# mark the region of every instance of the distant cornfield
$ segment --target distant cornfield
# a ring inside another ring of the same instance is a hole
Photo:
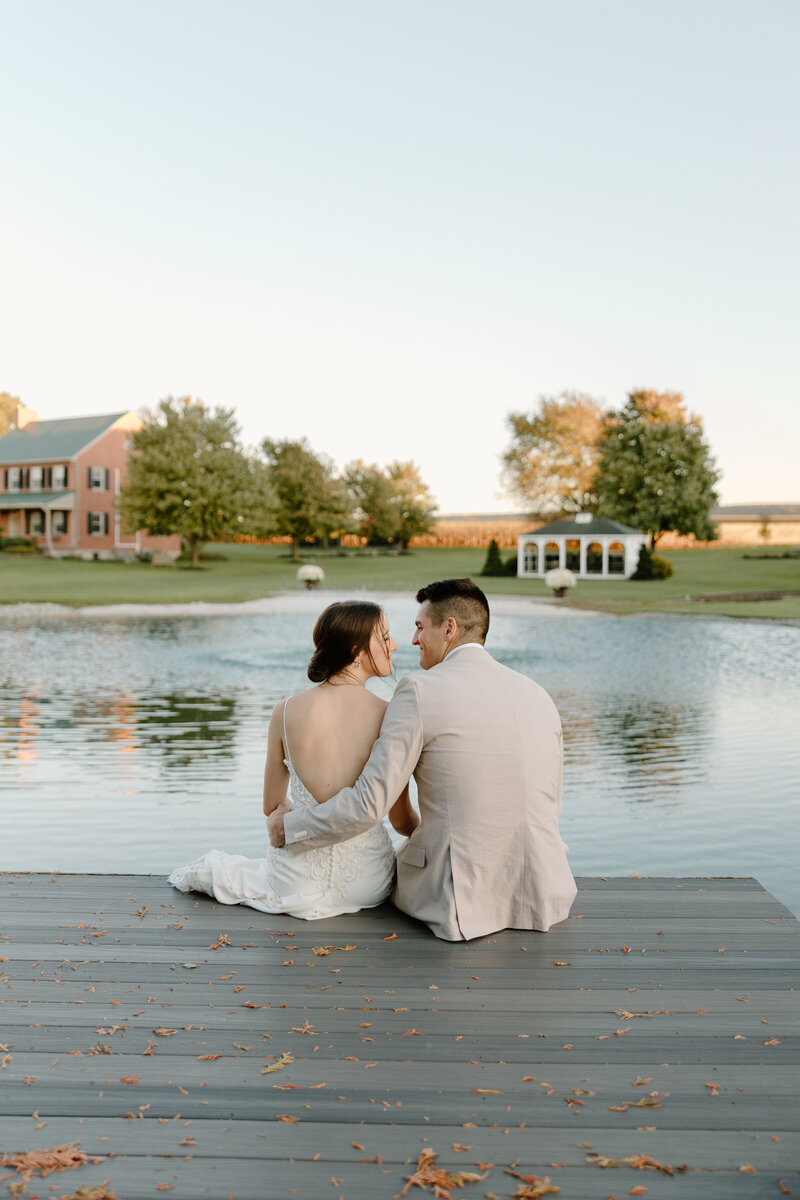
[[[535,528],[537,523],[523,517],[516,518],[499,515],[497,518],[485,517],[476,520],[469,517],[443,518],[437,522],[434,533],[413,538],[412,546],[446,548],[486,548],[494,538],[501,549],[516,549],[518,536]]]

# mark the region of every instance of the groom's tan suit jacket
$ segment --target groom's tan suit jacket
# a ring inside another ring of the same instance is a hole
[[[562,735],[559,714],[547,693],[532,680],[496,662],[481,645],[472,643],[453,649],[437,667],[401,679],[386,712],[379,737],[357,782],[323,804],[285,815],[286,844],[302,848],[334,843],[362,833],[384,817],[414,773],[422,822],[397,856],[397,881],[392,900],[399,909],[426,922],[437,936],[449,940],[470,939],[509,927],[544,931],[567,916],[576,891],[558,829],[562,773]]]

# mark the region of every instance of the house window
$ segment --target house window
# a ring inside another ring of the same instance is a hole
[[[109,527],[109,516],[107,512],[88,512],[88,533],[94,535],[104,535],[108,533]]]
[[[625,554],[624,547],[620,542],[616,542],[609,545],[608,552],[608,570],[609,574],[620,574],[624,575],[625,565]]]
[[[603,554],[602,545],[597,542],[591,542],[587,549],[586,562],[586,574],[602,574],[603,564]]]
[[[90,490],[97,491],[107,491],[109,487],[109,473],[108,469],[101,467],[88,467],[88,486]]]
[[[29,485],[31,490],[36,491],[42,490],[44,483],[44,469],[40,466],[34,466],[30,468],[30,476]]]
[[[28,517],[28,533],[31,535],[39,535],[44,533],[44,512],[41,510],[34,510],[29,512]]]
[[[538,573],[538,546],[534,543],[528,543],[524,546],[523,561],[523,572]]]
[[[17,467],[12,467],[7,469],[5,476],[5,482],[6,490],[10,492],[16,492],[26,489],[28,485],[29,472],[27,468]]]
[[[566,544],[566,567],[575,573],[580,573],[580,543],[579,539],[567,539]]]
[[[52,514],[52,531],[54,535],[59,536],[68,534],[68,511],[54,511]]]
[[[65,465],[57,465],[52,468],[52,487],[55,489],[65,489],[68,485],[68,467]]]
[[[560,567],[560,549],[558,543],[550,542],[545,546],[545,570],[548,571]]]

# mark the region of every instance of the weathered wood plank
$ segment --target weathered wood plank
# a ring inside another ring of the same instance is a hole
[[[711,1141],[706,1132],[692,1129],[666,1130],[621,1130],[583,1124],[577,1137],[574,1129],[549,1129],[543,1139],[529,1129],[476,1127],[437,1125],[434,1139],[428,1127],[402,1125],[362,1126],[356,1130],[351,1122],[329,1122],[315,1127],[312,1139],[303,1124],[280,1126],[274,1122],[250,1120],[236,1123],[209,1119],[201,1122],[183,1118],[161,1122],[147,1115],[135,1123],[119,1118],[50,1117],[41,1129],[31,1117],[2,1118],[2,1127],[7,1146],[38,1148],[79,1140],[86,1154],[107,1154],[107,1138],[120,1154],[193,1156],[195,1160],[230,1156],[234,1150],[238,1158],[272,1162],[286,1158],[309,1163],[320,1152],[329,1163],[359,1163],[364,1156],[379,1153],[387,1164],[403,1165],[417,1153],[425,1136],[451,1159],[469,1163],[524,1161],[531,1169],[546,1168],[553,1162],[576,1168],[587,1165],[587,1142],[606,1157],[620,1158],[637,1151],[674,1165],[685,1162],[701,1168],[720,1167],[735,1170],[745,1160],[760,1170],[795,1172],[800,1162],[800,1134],[784,1128],[776,1134],[719,1131]],[[596,1176],[600,1179],[637,1178],[620,1167],[614,1174]],[[452,1143],[469,1146],[469,1151],[453,1155]],[[197,1144],[190,1147],[179,1144],[188,1137]],[[365,1150],[352,1146],[355,1139]]]
[[[160,1181],[183,1197],[345,1196],[347,1200],[395,1195],[426,1137],[448,1166],[495,1161],[482,1187],[507,1196],[515,1184],[502,1168],[517,1159],[539,1175],[550,1173],[569,1199],[620,1193],[643,1181],[651,1197],[777,1195],[779,1174],[797,1161],[796,1113],[800,1048],[798,926],[794,918],[753,880],[584,880],[571,920],[545,936],[513,930],[468,944],[444,944],[390,907],[308,924],[176,893],[159,877],[0,876],[0,1033],[6,1048],[0,1095],[0,1136],[36,1136],[38,1146],[88,1135],[94,1149],[121,1155],[80,1172],[80,1183],[110,1179],[124,1200],[153,1195]],[[585,1142],[612,1158],[644,1152],[697,1169],[672,1177],[620,1168],[604,1172],[586,1162]],[[351,944],[356,950],[315,957],[313,946]],[[287,1051],[295,1060],[265,1077],[261,1069]],[[209,950],[224,931],[233,945]],[[161,1026],[178,1030],[167,1039],[153,1033]],[[103,1042],[113,1053],[88,1053]],[[358,1161],[379,1153],[383,1164]],[[751,1161],[758,1174],[738,1170]]]
[[[179,1200],[227,1200],[317,1200],[326,1195],[335,1200],[385,1200],[398,1194],[413,1167],[368,1163],[335,1163],[335,1171],[327,1163],[292,1160],[265,1163],[235,1158],[171,1160],[123,1157],[95,1166],[85,1166],[71,1176],[69,1185],[95,1186],[111,1175],[112,1184],[124,1200],[152,1200],[159,1182],[171,1186]],[[714,1172],[689,1170],[684,1174],[666,1176],[650,1171],[645,1173],[627,1168],[602,1172],[593,1167],[565,1168],[546,1166],[536,1173],[549,1177],[569,1200],[597,1200],[613,1186],[624,1193],[644,1181],[648,1189],[648,1200],[760,1200],[777,1196],[779,1174],[773,1170],[760,1174],[743,1174],[735,1169]],[[486,1193],[477,1187],[507,1196],[518,1183],[496,1163],[471,1193],[478,1197]],[[475,1170],[475,1164],[451,1153],[440,1155],[439,1164],[451,1170]],[[515,1168],[519,1174],[534,1169],[537,1164],[523,1161]],[[414,1159],[422,1141],[414,1139]]]

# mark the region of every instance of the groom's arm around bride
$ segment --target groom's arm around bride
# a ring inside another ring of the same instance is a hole
[[[490,618],[484,593],[469,579],[433,583],[416,594],[419,607],[413,641],[419,647],[422,672],[400,680],[370,757],[357,783],[313,810],[275,815],[269,819],[272,842],[319,846],[343,840],[371,827],[384,816],[414,773],[422,823],[399,853],[393,902],[403,911],[428,923],[435,935],[450,940],[470,939],[507,927],[544,930],[567,916],[576,891],[558,829],[561,800],[562,737],[559,716],[547,693],[532,680],[496,662],[483,647]]]

